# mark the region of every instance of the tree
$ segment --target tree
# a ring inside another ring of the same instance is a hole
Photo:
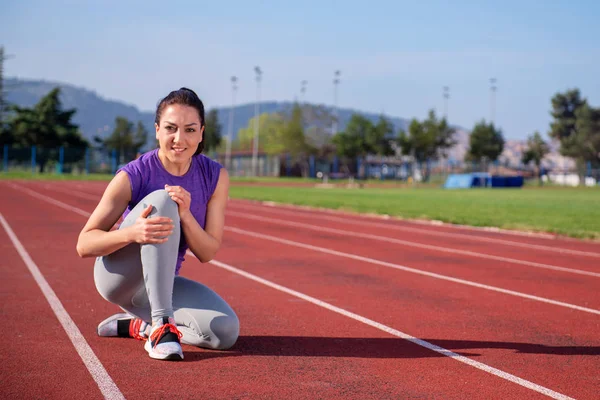
[[[358,157],[367,155],[371,150],[367,142],[367,138],[373,129],[372,123],[366,118],[358,114],[353,114],[345,129],[345,131],[336,133],[332,139],[334,146],[335,144],[337,154],[348,159],[355,159]]]
[[[551,114],[554,120],[551,122],[549,136],[561,142],[561,151],[563,155],[570,156],[571,150],[568,142],[563,145],[563,141],[573,135],[576,131],[576,112],[586,103],[586,99],[582,99],[578,89],[572,89],[563,94],[558,92],[551,100],[552,107]]]
[[[296,103],[295,103],[289,115],[285,116],[285,127],[283,130],[282,138],[285,151],[292,155],[292,157],[296,158],[300,156],[308,150],[306,139],[304,133],[304,126],[302,108]]]
[[[387,120],[382,115],[375,125],[370,120],[359,114],[353,114],[344,131],[338,133],[333,137],[332,142],[336,149],[336,153],[342,158],[342,166],[346,168],[349,161],[368,155],[390,155],[394,153],[391,144],[393,140],[393,125]]]
[[[285,151],[285,145],[283,141],[283,134],[285,127],[285,119],[279,114],[273,114],[265,113],[258,116],[259,120],[259,139],[260,151],[270,155],[280,154]],[[251,151],[254,138],[254,127],[256,116],[249,120],[247,127],[240,129],[236,140],[232,145],[232,149],[246,151]]]
[[[427,119],[420,123],[416,118],[412,120],[407,133],[400,130],[397,140],[398,144],[401,148],[403,153],[407,155],[412,155],[417,162],[425,163],[425,167],[423,175],[425,182],[430,178],[429,161],[444,156],[446,150],[455,144],[453,137],[456,129],[449,127],[445,118],[439,120],[436,116],[434,110],[430,110]]]
[[[148,133],[142,122],[138,122],[134,133],[133,124],[127,118],[118,116],[115,120],[115,127],[111,135],[104,140],[96,136],[94,140],[101,145],[102,148],[109,151],[116,151],[120,165],[134,159],[146,142]]]
[[[600,165],[600,144],[599,131],[600,109],[595,109],[588,104],[587,100],[582,98],[578,89],[573,89],[563,93],[558,93],[551,99],[552,107],[551,114],[553,118],[550,127],[549,136],[560,141],[560,151],[562,155],[574,158],[579,168],[580,175],[583,175],[583,168],[586,161],[596,165]]]
[[[528,138],[527,143],[527,150],[523,154],[522,158],[522,162],[526,164],[533,162],[536,166],[538,173],[539,180],[540,186],[542,183],[542,177],[540,165],[542,160],[549,152],[549,148],[546,142],[542,138],[540,134],[536,131],[533,135]]]
[[[302,176],[306,177],[309,173],[309,154],[317,152],[306,142],[303,111],[299,104],[296,102],[289,113],[283,114],[285,122],[281,137],[284,150],[289,156],[292,164],[299,164]]]
[[[390,142],[393,142],[394,128],[393,124],[386,118],[382,115],[374,126],[372,132],[367,139],[369,146],[374,154],[385,156],[389,156],[395,153]]]
[[[4,51],[4,47],[0,45],[0,135],[4,135],[5,122],[4,115],[6,108],[4,86],[4,62],[6,58]]]
[[[12,114],[8,126],[9,131],[14,135],[12,139],[15,145],[23,147],[37,146],[38,150],[36,157],[40,172],[44,172],[45,167],[49,159],[56,158],[58,146],[78,146],[85,148],[88,144],[81,135],[77,126],[70,121],[77,110],[62,110],[60,98],[60,88],[55,88],[45,96],[32,108],[11,106]],[[81,152],[79,156],[73,156],[73,161],[79,161],[85,153]]]
[[[211,150],[216,150],[221,143],[222,139],[222,127],[218,119],[218,110],[214,109],[209,111],[206,117],[204,136],[203,140],[204,144],[204,151],[207,152]]]
[[[483,121],[476,124],[470,135],[470,146],[467,154],[465,158],[471,161],[496,161],[503,151],[505,142],[501,130],[495,128],[493,123],[487,124]]]
[[[595,167],[600,167],[600,108],[593,108],[587,104],[584,104],[576,113],[576,124],[575,128],[578,153],[583,160],[588,161]]]

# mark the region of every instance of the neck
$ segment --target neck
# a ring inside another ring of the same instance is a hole
[[[177,176],[182,176],[188,171],[190,167],[192,162],[191,158],[185,160],[181,163],[174,163],[169,160],[160,149],[158,155],[160,161],[166,170],[171,174]]]

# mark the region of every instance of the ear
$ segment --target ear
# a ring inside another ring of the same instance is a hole
[[[202,142],[204,138],[205,126],[203,126],[200,131],[201,135],[201,138],[200,143]]]
[[[156,122],[155,125],[155,137],[158,141],[159,126]]]

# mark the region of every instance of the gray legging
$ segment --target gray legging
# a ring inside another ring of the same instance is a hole
[[[144,209],[150,204],[154,206],[148,218],[155,216],[167,217],[173,220],[174,230],[167,242],[159,244],[141,244],[133,243],[109,255],[96,258],[94,270],[94,278],[98,292],[107,300],[119,306],[129,313],[148,322],[155,318],[172,314],[179,329],[183,335],[181,342],[199,347],[215,349],[228,349],[236,342],[239,332],[239,322],[235,313],[227,303],[211,289],[200,283],[175,275],[176,262],[181,232],[177,204],[169,196],[165,190],[157,190],[146,196],[126,217],[119,229],[133,225]]]

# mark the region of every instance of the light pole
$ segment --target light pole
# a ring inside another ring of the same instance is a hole
[[[338,128],[338,113],[337,106],[338,98],[337,100],[338,95],[337,91],[338,85],[340,82],[340,78],[339,78],[341,73],[338,69],[334,73],[334,81],[333,79],[334,87],[334,117],[332,129],[332,135],[336,135]]]
[[[490,91],[491,89],[490,98],[490,107],[491,123],[494,124],[495,120],[495,95],[497,88],[496,83],[496,79],[491,77],[490,82]]]
[[[257,91],[257,96],[255,106],[255,115],[254,138],[253,144],[252,167],[252,174],[257,177],[258,173],[258,161],[257,157],[259,140],[259,112],[260,90],[260,85],[262,74],[261,67],[255,66],[254,70],[256,75]]]
[[[231,79],[232,87],[232,103],[229,115],[228,134],[228,139],[226,147],[226,169],[231,172],[231,150],[233,129],[234,113],[235,100],[235,96],[237,88],[237,77],[232,75]]]
[[[302,80],[301,83],[301,103],[304,103],[305,99],[305,95],[307,82],[306,80]]]
[[[450,96],[449,92],[449,88],[448,86],[444,86],[443,89],[444,107],[444,117],[447,121],[448,107],[448,100]]]

